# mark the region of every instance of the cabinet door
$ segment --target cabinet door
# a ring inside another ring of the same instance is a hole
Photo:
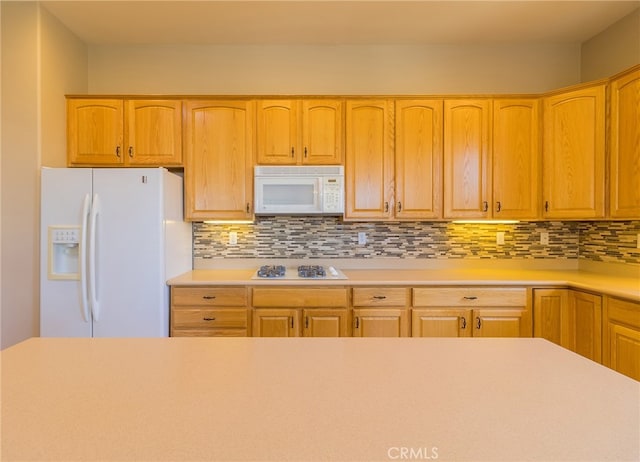
[[[604,170],[605,148],[605,85],[600,85],[551,96],[544,99],[543,189],[544,218],[596,218],[604,216]]]
[[[257,105],[257,162],[261,164],[297,164],[296,160],[300,153],[295,150],[299,147],[298,132],[298,101],[292,100],[258,100]]]
[[[603,330],[603,364],[615,370],[636,380],[640,380],[640,304],[611,297],[606,297],[604,307],[605,328]]]
[[[425,219],[442,217],[442,100],[397,100],[395,113],[396,117],[395,130],[396,135],[395,158],[395,217],[401,219]]]
[[[302,163],[314,165],[331,164],[341,164],[343,159],[343,102],[338,100],[303,100],[302,105],[302,143],[301,147]]]
[[[253,336],[260,337],[299,337],[299,311],[295,309],[255,309],[253,316]]]
[[[610,214],[611,218],[640,218],[640,188],[639,184],[640,168],[640,69],[633,72],[612,80],[610,97],[611,105],[610,122]]]
[[[359,308],[353,310],[354,322],[353,337],[405,337],[409,335],[409,320],[407,310],[403,309],[393,309]]]
[[[569,291],[566,289],[535,289],[533,294],[534,302],[534,337],[544,338],[558,345],[568,348],[570,344],[569,321]]]
[[[491,104],[490,100],[444,100],[444,218],[484,218],[490,216],[489,208],[491,179],[490,156],[490,142]]]
[[[68,164],[74,166],[110,165],[112,166],[124,164],[123,132],[124,116],[123,101],[118,99],[67,99],[67,136]]]
[[[583,356],[600,363],[602,362],[602,300],[601,296],[578,291],[570,290],[569,295],[570,341],[569,349]]]
[[[393,104],[387,100],[346,101],[346,131],[345,186],[346,194],[345,219],[387,219],[392,216],[393,184]]]
[[[489,308],[485,309],[473,310],[474,324],[473,337],[531,337],[531,333],[527,328],[527,323],[523,321],[524,310],[510,309],[494,309]]]
[[[472,321],[471,310],[457,309],[413,309],[411,327],[413,337],[471,337],[473,328]]]
[[[308,337],[342,337],[349,336],[349,327],[348,310],[346,309],[307,309],[303,310],[304,325],[303,328],[303,336]]]
[[[182,102],[173,100],[128,100],[125,106],[125,163],[134,166],[177,166],[182,164]]]
[[[493,187],[492,216],[499,219],[526,219],[537,218],[539,214],[539,161],[540,157],[539,140],[539,101],[535,99],[498,99],[493,101],[492,183]]]
[[[244,220],[253,218],[253,176],[254,116],[253,103],[249,101],[186,101],[186,117],[185,146],[186,150],[185,169],[185,218],[193,220],[216,219]]]

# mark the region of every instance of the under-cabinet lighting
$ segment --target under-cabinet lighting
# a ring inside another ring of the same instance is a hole
[[[254,220],[207,220],[203,223],[209,224],[224,225],[245,224],[254,224]]]
[[[519,223],[519,220],[453,220],[452,223],[459,224],[512,224]]]

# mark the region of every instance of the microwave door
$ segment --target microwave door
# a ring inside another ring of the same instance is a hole
[[[258,206],[257,212],[262,213],[285,214],[297,213],[301,214],[308,213],[320,213],[322,207],[320,202],[321,192],[321,186],[320,181],[317,177],[303,178],[263,177],[256,180],[257,184],[258,197],[256,202]]]

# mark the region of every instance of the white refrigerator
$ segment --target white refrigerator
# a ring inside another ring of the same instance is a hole
[[[44,337],[166,337],[169,333],[169,291],[166,280],[192,268],[192,239],[191,224],[183,221],[183,185],[181,177],[162,168],[42,168],[41,173],[41,239],[40,334]]]

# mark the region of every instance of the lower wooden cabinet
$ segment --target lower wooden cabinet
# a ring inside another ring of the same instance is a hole
[[[541,337],[597,362],[602,362],[602,296],[577,290],[560,288],[561,289],[534,289],[534,337]]]
[[[410,289],[405,287],[360,287],[352,289],[353,302],[353,337],[405,337],[410,335],[410,316],[409,312],[410,302]]]
[[[278,309],[258,309],[253,312],[253,336],[262,337],[296,337],[300,336],[299,327],[299,310],[295,309],[287,309],[282,308]]]
[[[303,336],[308,337],[343,337],[350,336],[349,311],[347,308],[334,308],[332,309],[312,308],[303,310],[303,324],[302,328]]]
[[[636,380],[640,380],[640,303],[633,302],[613,297],[605,297],[604,304],[603,354],[603,364],[615,370]]]
[[[480,287],[449,287],[445,288],[413,288],[412,336],[421,337],[532,337],[530,289],[519,287],[494,288]]]
[[[171,309],[170,336],[250,336],[249,315],[247,289],[243,287],[171,287]]]

